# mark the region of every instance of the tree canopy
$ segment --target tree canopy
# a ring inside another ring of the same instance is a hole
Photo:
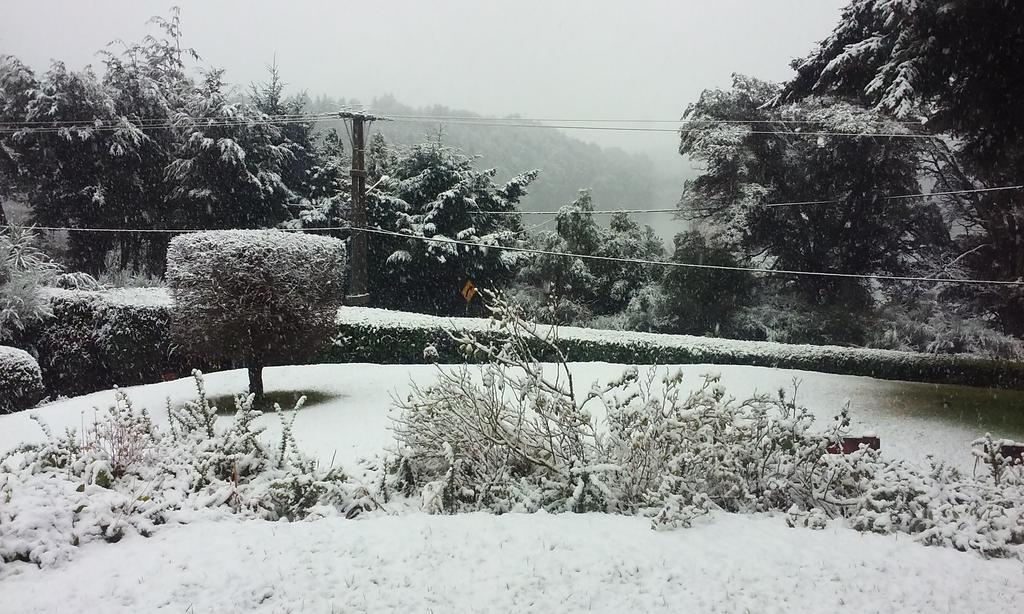
[[[936,244],[945,240],[945,229],[936,206],[918,199],[891,197],[919,193],[917,146],[909,139],[888,139],[884,135],[909,132],[904,126],[873,111],[833,98],[812,98],[779,106],[769,104],[782,90],[776,85],[736,74],[731,90],[707,90],[686,111],[687,126],[700,129],[682,133],[679,152],[704,164],[704,173],[686,184],[681,202],[683,216],[701,225],[719,242],[733,248],[746,260],[778,269],[851,273],[903,273]],[[807,293],[827,302],[852,299],[866,290],[863,284],[816,278],[797,281]],[[844,134],[860,134],[862,138],[849,138]]]
[[[792,63],[798,74],[782,91],[780,101],[791,101],[822,94],[840,96],[904,120],[924,123],[920,128],[936,135],[922,170],[934,184],[936,192],[1020,185],[1024,166],[1024,4],[1005,0],[950,1],[946,0],[852,0],[843,11],[838,25],[809,55]],[[952,266],[978,277],[1007,280],[1024,279],[1024,208],[1020,191],[995,191],[946,196],[942,202],[951,217],[959,254],[953,254],[942,270]],[[1010,288],[985,289],[975,303],[998,314],[1004,325],[1017,334],[1024,333],[1024,294]]]

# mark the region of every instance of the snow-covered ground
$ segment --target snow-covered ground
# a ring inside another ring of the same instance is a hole
[[[834,521],[823,531],[788,528],[781,516],[713,514],[698,520],[693,528],[654,533],[646,519],[605,515],[486,515],[431,516],[416,512],[393,515],[375,513],[352,520],[328,519],[306,522],[222,521],[163,527],[150,539],[131,534],[117,544],[89,543],[72,560],[49,570],[14,564],[0,580],[0,614],[28,612],[338,612],[361,611],[444,612],[478,611],[791,612],[836,610],[911,612],[1012,611],[1024,598],[1024,565],[1018,560],[985,560],[976,554],[919,545],[910,536],[861,534]],[[294,427],[300,448],[325,462],[350,466],[390,445],[391,394],[404,395],[410,382],[431,383],[436,367],[335,364],[271,368],[266,373],[267,390],[319,391],[331,398],[299,412]],[[862,378],[751,367],[687,365],[685,381],[696,384],[702,372],[719,372],[730,395],[742,398],[756,391],[771,392],[801,378],[800,400],[825,422],[849,398],[857,430],[879,433],[886,453],[922,462],[927,453],[969,468],[969,443],[980,434],[976,424],[887,411],[901,384]],[[111,391],[49,404],[35,411],[56,430],[80,426],[113,401]],[[129,389],[136,406],[145,406],[162,423],[167,396],[176,404],[195,396],[191,378]],[[0,451],[42,435],[25,412],[0,417]],[[623,366],[589,362],[572,366],[581,393],[592,380],[606,380],[620,373]],[[247,379],[242,370],[207,375],[208,392],[215,397],[244,389]],[[279,422],[268,415],[269,436]]]
[[[1024,599],[1024,568],[1018,561],[990,560],[948,549],[923,547],[904,537],[865,535],[835,525],[821,531],[789,528],[778,518],[716,514],[683,531],[653,532],[643,519],[603,515],[485,515],[434,516],[415,515],[293,523],[243,522],[201,523],[165,530],[150,538],[128,537],[118,544],[89,544],[71,564],[41,572],[32,570],[0,580],[0,612],[185,612],[189,613],[268,612],[829,612],[1009,612]]]
[[[729,395],[742,399],[756,392],[773,393],[780,388],[790,388],[794,379],[801,381],[797,402],[813,410],[823,428],[848,399],[851,403],[852,431],[859,434],[874,433],[881,438],[884,453],[923,464],[928,454],[966,469],[974,467],[969,444],[990,429],[995,436],[1024,440],[1024,432],[1016,428],[1002,428],[980,417],[913,410],[913,396],[937,389],[932,385],[876,380],[871,378],[745,366],[682,365],[686,381],[697,387],[701,373],[720,373]],[[376,454],[390,444],[391,395],[406,395],[410,381],[427,384],[434,380],[437,367],[426,365],[327,364],[323,365],[276,367],[265,370],[266,390],[319,391],[334,398],[301,411],[294,425],[301,448],[326,463],[333,461],[348,465],[358,458]],[[104,409],[113,403],[113,392],[107,391],[53,403],[34,411],[59,433],[66,427],[80,428],[94,416],[94,408]],[[168,397],[177,405],[196,395],[191,377],[175,381],[126,389],[137,406],[147,407],[159,423],[166,420],[164,408]],[[42,433],[26,412],[0,417],[0,452],[23,442],[42,439]],[[586,393],[592,381],[606,381],[621,373],[623,366],[603,363],[577,363],[572,366],[579,394]],[[247,388],[246,372],[238,370],[207,375],[207,386],[212,396],[236,393]],[[272,416],[267,416],[268,431],[273,434],[280,421]],[[1013,394],[1005,391],[991,391],[993,395]]]

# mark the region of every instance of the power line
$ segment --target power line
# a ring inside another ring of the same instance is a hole
[[[1024,185],[1014,185],[1010,186],[1004,186],[935,192],[896,195],[881,197],[881,200],[892,200],[916,198],[928,198],[941,196],[976,193],[1016,190],[1024,189]],[[619,209],[595,210],[584,213],[595,214],[615,214],[678,213],[683,211],[677,208],[655,208],[653,209]],[[843,201],[839,199],[827,199],[823,200],[815,200],[767,203],[763,204],[764,207],[774,207],[797,206],[838,203]],[[508,211],[482,210],[478,213],[497,215],[559,215],[561,211]]]
[[[585,123],[651,124],[684,124],[688,123],[715,124],[789,124],[797,125],[816,124],[825,123],[821,120],[741,119],[725,120],[721,119],[699,118],[658,119],[640,118],[590,118],[586,119],[557,117],[532,117],[512,116],[506,117],[460,116],[403,114],[387,114],[391,118],[447,121],[451,120],[458,121],[544,122]],[[922,126],[923,122],[913,121],[901,121],[889,120],[894,124],[912,126]]]
[[[38,120],[0,121],[0,127],[15,126],[72,127],[81,127],[85,128],[96,127],[97,123],[107,122],[116,127],[124,121],[139,125],[171,125],[176,121],[172,118],[133,118],[127,115],[110,118],[95,118],[75,120]],[[338,114],[350,110],[350,108],[346,107],[335,111],[315,113],[262,114],[263,118],[276,119],[297,119],[310,120],[318,118],[338,118]]]
[[[990,192],[998,191],[1019,190],[1024,188],[1024,185],[1014,185],[1012,186],[1004,186],[958,190],[924,193],[887,196],[880,198],[883,200],[891,200],[934,197],[950,195]],[[762,206],[768,207],[775,207],[809,205],[820,204],[837,203],[842,201],[838,199],[829,199],[829,200],[795,202],[769,203]]]
[[[583,213],[596,214],[614,214],[623,213],[627,214],[644,213],[658,213],[679,212],[678,208],[662,208],[660,209],[627,209],[597,210],[587,211]],[[559,215],[562,211],[518,211],[480,210],[478,213],[496,215]]]
[[[324,119],[319,116],[302,116],[304,117],[262,118],[214,118],[206,120],[170,121],[137,124],[133,122],[101,125],[90,124],[34,127],[20,128],[8,128],[0,127],[0,134],[51,134],[76,131],[116,132],[123,130],[138,129],[147,130],[180,128],[185,129],[261,125],[282,125],[300,123],[309,123]]]
[[[491,121],[469,121],[440,119],[439,123],[454,125],[511,128],[553,129],[599,131],[665,133],[683,134],[708,132],[714,128],[668,128],[625,126],[609,126],[605,125],[595,126],[560,124],[495,122]],[[900,138],[923,139],[934,139],[939,137],[929,134],[905,133],[889,132],[885,133],[815,131],[746,130],[745,134],[800,136],[866,138],[878,138],[893,139]],[[393,117],[395,122],[418,123],[434,122],[431,120],[410,119]]]
[[[322,113],[318,114],[297,114],[285,116],[267,116],[259,118],[215,118],[206,121],[190,119],[177,121],[161,119],[139,119],[125,123],[120,120],[99,120],[113,123],[98,125],[94,122],[76,122],[59,125],[61,120],[19,127],[19,122],[0,122],[0,133],[36,134],[59,133],[72,130],[116,131],[134,128],[153,129],[220,127],[267,124],[271,125],[339,120],[338,113]],[[657,127],[536,123],[526,123],[533,120],[502,121],[498,120],[470,120],[439,117],[435,120],[444,124],[485,127],[578,130],[593,131],[665,133],[683,134],[709,132],[715,127],[685,128],[661,128]],[[812,130],[808,131],[798,129],[789,131],[779,130],[747,130],[745,134],[771,135],[893,139],[897,138],[928,139],[938,138],[934,135],[898,132],[879,133]],[[393,116],[395,121],[410,123],[434,123],[434,119]],[[702,120],[694,123],[711,123]],[[584,122],[586,120],[568,120]]]
[[[736,119],[684,118],[670,119],[633,118],[586,118],[513,116],[503,117],[491,117],[468,115],[386,114],[390,118],[416,120],[480,122],[545,122],[611,124],[721,124],[725,125],[762,124],[801,125],[823,124],[823,120],[777,119]],[[91,128],[97,122],[118,122],[121,118],[100,119],[92,118],[75,120],[24,120],[0,122],[0,126],[55,126],[78,125]],[[314,113],[268,114],[272,118],[312,118],[335,119],[339,113],[353,108],[346,107],[337,111]],[[123,116],[134,124],[168,123],[174,120],[162,118],[137,118],[133,120]],[[922,127],[923,122],[890,120],[892,124]]]
[[[288,232],[300,232],[354,230],[373,234],[391,236],[427,242],[446,243],[521,253],[655,266],[755,273],[760,274],[838,278],[869,279],[894,282],[898,281],[980,285],[1024,286],[1024,281],[1014,280],[985,280],[954,278],[920,277],[873,274],[864,274],[732,266],[615,257],[498,245],[440,237],[427,237],[370,227],[348,226],[329,226],[301,228],[280,228],[266,229]],[[152,233],[179,234],[205,232],[205,229],[142,229],[51,227],[29,227],[30,230],[112,233]],[[10,224],[0,228],[14,228]]]
[[[114,228],[80,227],[29,226],[28,226],[24,229],[31,231],[56,231],[97,233],[164,234],[182,234],[202,232],[213,230],[233,230],[228,229],[160,228]],[[340,227],[328,226],[330,227],[308,227],[300,228],[280,227],[269,229],[288,232],[325,231],[350,230],[350,226]],[[0,229],[11,229],[19,227],[12,225],[0,225]]]
[[[928,282],[962,284],[1018,286],[1024,286],[1024,281],[1002,280],[979,280],[973,279],[899,276],[871,274],[860,274],[747,267],[651,260],[635,258],[624,258],[554,251],[510,246],[492,245],[443,237],[426,237],[375,228],[360,228],[352,227],[353,230],[360,230],[370,233],[411,239],[429,242],[446,243],[524,253],[646,265],[756,273],[761,274],[842,278],[871,279],[882,281]]]
[[[13,126],[44,127],[57,128],[66,127],[73,128],[120,127],[126,122],[137,126],[160,125],[170,125],[175,123],[174,117],[162,118],[140,118],[128,116],[120,116],[112,118],[96,118],[89,120],[42,120],[8,121],[0,122],[0,126],[4,127]],[[310,114],[303,113],[299,114],[268,114],[262,119],[297,119],[314,117]],[[226,117],[221,119],[231,119]]]

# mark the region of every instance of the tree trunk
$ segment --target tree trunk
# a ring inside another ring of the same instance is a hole
[[[258,402],[262,400],[264,395],[264,386],[262,374],[262,366],[248,366],[249,386],[249,392],[255,395],[254,401]]]

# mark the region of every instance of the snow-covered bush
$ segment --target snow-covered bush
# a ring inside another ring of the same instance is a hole
[[[167,277],[175,302],[172,333],[176,342],[203,357],[237,356],[249,370],[250,390],[259,397],[263,394],[262,367],[284,361],[309,359],[328,338],[344,292],[345,247],[343,242],[334,238],[279,231],[204,231],[175,237],[169,245]]]
[[[397,464],[422,481],[425,509],[436,511],[485,508],[497,511],[547,509],[551,511],[605,509],[614,503],[604,498],[599,475],[605,468],[596,466],[602,454],[597,432],[585,409],[575,403],[572,376],[565,367],[564,357],[555,374],[545,374],[532,348],[535,342],[547,343],[555,328],[544,334],[517,316],[500,320],[512,329],[500,349],[468,335],[455,339],[465,353],[485,355],[489,360],[481,367],[479,379],[475,378],[467,365],[439,371],[438,383],[424,389],[414,384],[408,398],[398,403],[404,412],[395,430],[401,446],[409,453]],[[405,486],[409,476],[399,471],[397,480]]]
[[[58,274],[50,281],[50,285],[55,288],[67,290],[98,291],[102,290],[106,287],[94,277],[88,273],[76,271]]]
[[[35,236],[30,229],[12,226],[0,230],[0,342],[10,342],[14,336],[36,321],[49,313],[47,302],[41,292],[41,285],[58,273],[60,269],[35,245]]]
[[[443,500],[442,509],[481,508],[503,511],[514,509],[560,511],[596,510],[655,514],[673,498],[689,505],[704,497],[714,505],[734,511],[780,509],[816,503],[813,486],[828,439],[808,432],[812,416],[785,397],[756,397],[738,404],[726,396],[716,377],[706,376],[702,388],[684,395],[679,373],[658,378],[656,369],[642,376],[635,368],[605,386],[578,392],[565,355],[557,348],[557,329],[528,323],[502,299],[491,298],[497,326],[508,335],[503,343],[483,343],[470,334],[456,338],[466,352],[487,357],[477,379],[468,365],[440,371],[437,384],[426,388],[414,387],[408,398],[399,402],[403,414],[395,432],[412,462],[412,473],[429,485],[425,492],[454,493]],[[555,366],[545,369],[533,348],[543,344],[557,357]],[[598,408],[607,418],[601,425],[591,412]]]
[[[760,340],[789,344],[825,344],[858,345],[863,342],[867,325],[865,315],[842,305],[819,305],[792,291],[776,286],[757,302],[737,308],[727,326],[730,334],[743,339]]]
[[[467,510],[512,511],[598,511],[647,515],[656,529],[688,526],[693,519],[714,509],[736,512],[784,512],[790,525],[822,528],[828,518],[842,517],[860,531],[911,533],[923,542],[1002,556],[1024,551],[1024,481],[1019,465],[1010,465],[993,451],[999,442],[979,441],[979,457],[991,467],[991,474],[968,478],[939,465],[928,473],[865,448],[848,455],[827,453],[849,424],[845,408],[826,429],[811,430],[813,415],[796,403],[796,395],[757,396],[741,401],[730,398],[716,376],[706,375],[698,390],[683,391],[679,373],[629,369],[613,382],[581,391],[556,343],[557,329],[527,323],[508,303],[492,298],[495,327],[505,337],[484,342],[470,333],[452,336],[466,354],[484,356],[484,365],[442,368],[434,386],[414,387],[408,397],[397,401],[402,413],[395,430],[400,446],[383,488],[420,491],[425,511],[450,513]],[[533,348],[543,344],[557,357],[554,365],[543,365]]]
[[[995,324],[980,317],[960,313],[934,298],[923,300],[907,309],[897,304],[884,308],[872,326],[867,345],[871,347],[942,354],[967,354],[998,359],[1019,360],[1024,356],[1024,341],[997,330]]]
[[[1019,465],[1002,464],[979,476],[966,476],[956,469],[935,463],[926,471],[906,462],[882,458],[878,451],[863,448],[851,454],[829,456],[826,501],[857,530],[881,533],[901,532],[913,534],[921,543],[953,547],[960,550],[975,550],[987,556],[1007,556],[1024,554],[1024,473]]]
[[[45,395],[39,364],[28,352],[12,347],[0,346],[0,414],[23,410],[33,406]]]
[[[283,426],[281,439],[274,444],[261,437],[264,428],[255,423],[262,413],[252,409],[253,395],[236,397],[236,413],[226,424],[216,420],[217,408],[209,404],[201,372],[194,372],[198,397],[180,408],[167,407],[169,427],[160,429],[146,409],[135,408],[125,392],[115,391],[116,403],[80,433],[55,434],[40,421],[47,436],[45,443],[19,447],[0,460],[0,568],[13,561],[26,561],[47,567],[73,556],[76,546],[93,540],[117,541],[128,532],[149,536],[161,525],[190,522],[202,518],[239,517],[272,520],[295,520],[334,515],[352,516],[374,507],[366,490],[352,482],[339,466],[325,470],[298,450],[289,418],[276,407]]]

